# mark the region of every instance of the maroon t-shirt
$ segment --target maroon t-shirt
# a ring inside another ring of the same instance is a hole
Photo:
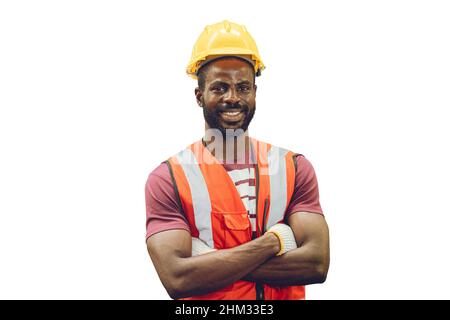
[[[175,229],[182,229],[190,231],[188,223],[181,208],[178,203],[167,163],[161,163],[149,176],[145,186],[146,212],[146,225],[147,229],[146,238],[158,232]],[[297,168],[295,180],[294,192],[286,212],[285,217],[287,217],[293,213],[301,211],[323,214],[319,200],[319,194],[318,185],[314,169],[309,161],[302,155],[296,156]],[[251,164],[228,164],[223,167],[228,171],[239,169],[248,168],[252,166]],[[250,186],[254,186],[254,177],[250,176],[250,179],[246,180],[237,181],[236,186],[246,182]],[[243,197],[251,201],[254,197],[251,195]],[[253,216],[249,212],[250,218]]]

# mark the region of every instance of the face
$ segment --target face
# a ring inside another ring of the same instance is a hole
[[[224,58],[210,63],[205,71],[205,84],[203,90],[197,88],[195,92],[198,104],[203,108],[204,117],[208,128],[212,128],[219,129],[225,137],[226,129],[240,129],[246,131],[254,115],[256,107],[256,86],[254,83],[254,70],[251,65],[244,61],[238,59],[228,58]]]

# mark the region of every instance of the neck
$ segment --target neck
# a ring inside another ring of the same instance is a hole
[[[226,135],[223,135],[219,130],[206,128],[203,140],[206,147],[217,160],[222,163],[249,163],[250,138],[247,129],[244,133],[241,129],[240,131],[228,130]]]

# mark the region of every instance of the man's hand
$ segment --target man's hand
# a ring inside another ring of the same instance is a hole
[[[292,230],[287,224],[280,223],[271,227],[267,232],[272,233],[277,236],[280,244],[280,251],[275,255],[279,256],[287,252],[297,248],[297,246],[294,234]],[[204,254],[218,250],[216,249],[212,249],[201,240],[193,237],[192,240],[192,256],[196,256]]]
[[[280,223],[271,227],[267,232],[275,234],[278,238],[280,242],[280,250],[277,254],[277,256],[283,255],[285,253],[292,250],[297,248],[296,240],[294,234],[292,230],[288,225],[281,223]]]
[[[327,275],[329,264],[329,236],[328,227],[323,215],[309,212],[298,212],[289,216],[288,223],[294,234],[298,248],[290,251],[280,256],[271,258],[262,265],[243,278],[244,280],[256,282],[262,282],[274,286],[305,285],[315,283],[321,283],[325,281]]]

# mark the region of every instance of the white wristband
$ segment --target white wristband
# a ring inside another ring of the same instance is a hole
[[[297,248],[297,246],[294,234],[292,230],[289,226],[285,224],[280,223],[271,227],[267,232],[269,232],[275,234],[278,238],[280,242],[280,250],[277,254],[277,256],[281,255],[289,251]]]

